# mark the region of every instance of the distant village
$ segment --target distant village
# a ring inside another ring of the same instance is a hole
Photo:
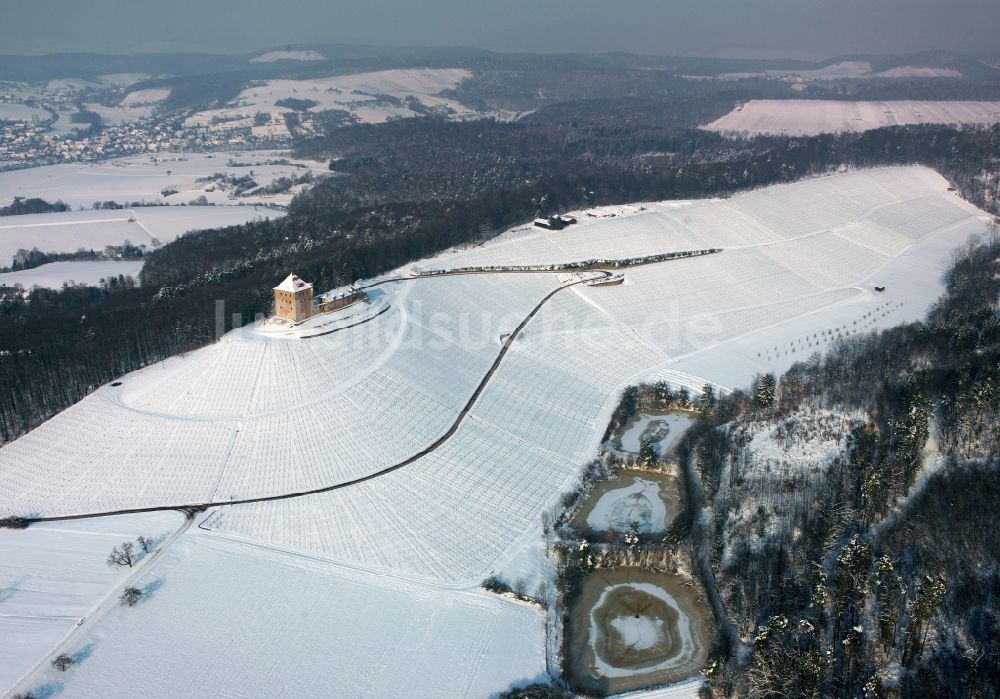
[[[189,114],[175,112],[161,116],[154,114],[115,124],[101,121],[98,114],[79,109],[80,100],[71,93],[47,92],[29,97],[13,93],[4,93],[0,84],[0,105],[20,105],[49,113],[49,118],[26,120],[6,120],[0,109],[0,169],[73,162],[87,162],[122,156],[165,151],[223,151],[229,149],[287,147],[291,142],[291,135],[287,129],[266,129],[236,126],[221,128],[214,124],[184,124]],[[58,123],[67,119],[79,119],[69,124]]]

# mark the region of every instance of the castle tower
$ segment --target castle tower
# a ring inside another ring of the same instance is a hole
[[[282,283],[274,288],[274,300],[275,316],[297,322],[303,321],[311,317],[313,308],[313,285],[302,280],[296,274],[290,274]]]

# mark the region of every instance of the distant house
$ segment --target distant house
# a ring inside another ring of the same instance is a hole
[[[534,220],[534,226],[550,230],[561,230],[567,226],[577,223],[577,218],[566,215],[556,215],[546,218],[538,218]]]

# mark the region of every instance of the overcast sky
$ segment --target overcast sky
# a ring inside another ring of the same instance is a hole
[[[939,49],[970,53],[1000,53],[1000,0],[488,0],[101,0],[4,0],[0,25],[0,53],[43,53],[55,51],[122,51],[169,50],[248,51],[285,44],[317,42],[394,45],[475,46],[497,50],[560,52],[627,51],[646,54],[821,58],[848,52],[891,53]]]

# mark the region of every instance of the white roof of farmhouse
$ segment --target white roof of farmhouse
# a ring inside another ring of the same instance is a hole
[[[296,292],[311,288],[312,288],[312,284],[304,282],[296,274],[290,274],[282,283],[273,289],[290,292]]]

